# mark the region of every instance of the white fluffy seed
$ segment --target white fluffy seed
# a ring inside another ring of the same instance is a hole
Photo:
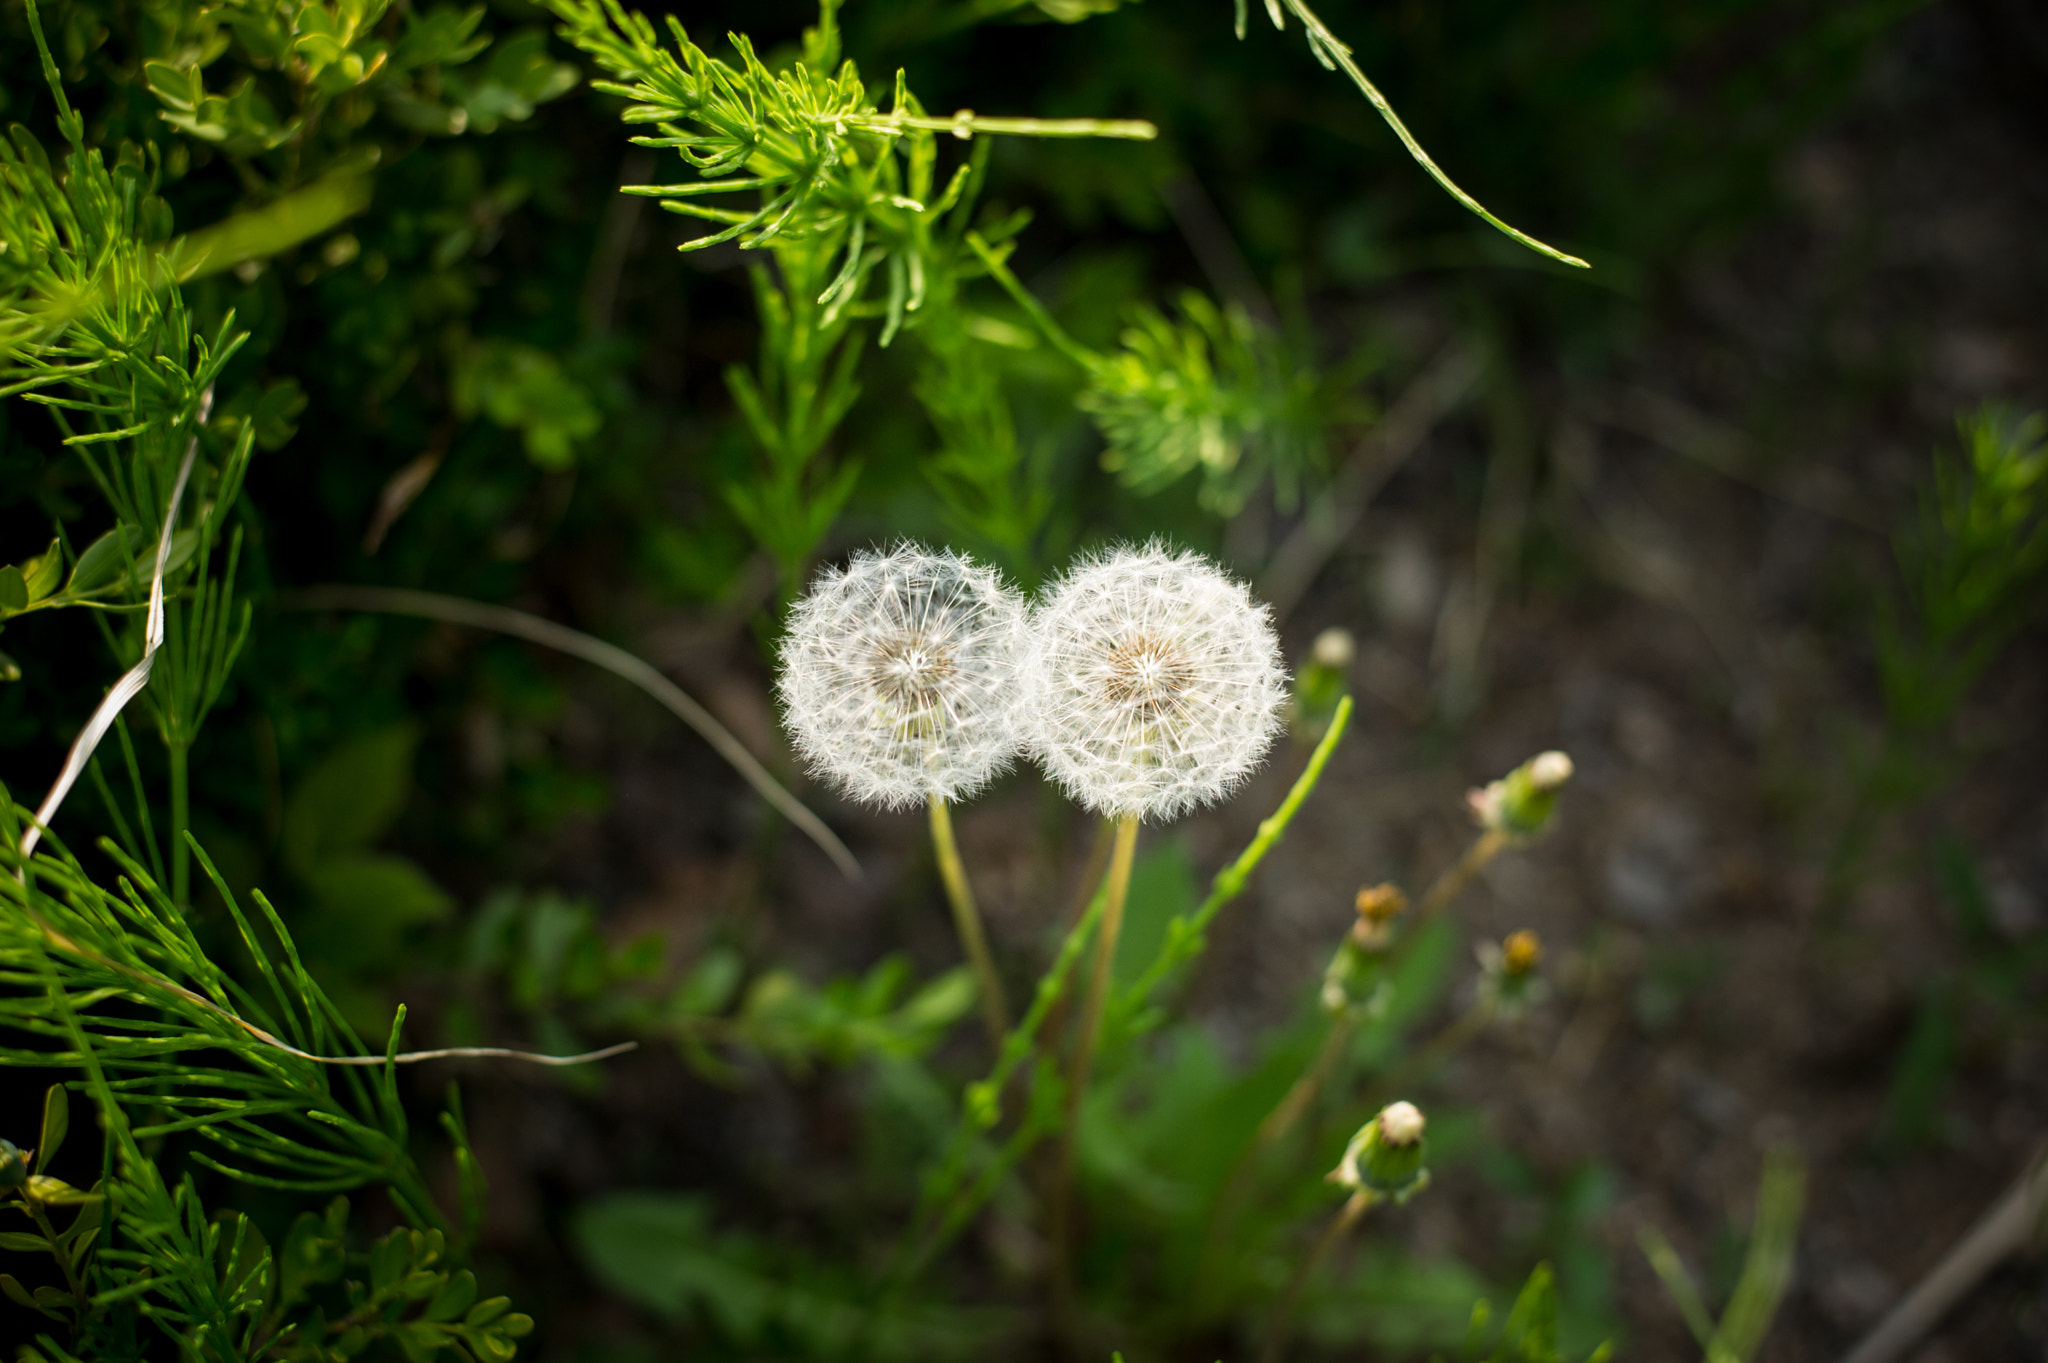
[[[1245,588],[1200,557],[1153,542],[1141,548],[1123,547],[1080,562],[1052,588],[1035,614],[1027,672],[1031,747],[1049,774],[1082,806],[1112,817],[1170,818],[1226,795],[1258,765],[1280,725],[1286,679],[1269,613]]]
[[[971,794],[1008,765],[1019,747],[1024,697],[1019,669],[1028,643],[1028,608],[994,571],[952,551],[933,552],[907,542],[888,550],[858,552],[844,569],[825,571],[792,609],[780,654],[781,672],[777,688],[785,723],[806,763],[857,799],[894,809],[936,799],[952,802]]]

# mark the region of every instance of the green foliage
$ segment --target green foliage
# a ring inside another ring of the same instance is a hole
[[[5,1064],[70,1069],[93,1101],[107,1147],[105,1179],[84,1195],[38,1172],[20,1185],[16,1199],[42,1236],[0,1242],[0,1248],[49,1252],[71,1286],[65,1299],[36,1293],[30,1304],[68,1323],[72,1350],[97,1359],[138,1358],[137,1318],[207,1359],[353,1357],[374,1338],[390,1337],[418,1359],[459,1343],[474,1358],[510,1359],[512,1341],[531,1326],[499,1300],[475,1305],[475,1280],[451,1263],[447,1228],[411,1155],[408,1122],[390,1063],[330,1068],[312,1057],[363,1052],[349,1023],[301,963],[295,943],[267,899],[253,896],[261,917],[251,920],[200,852],[261,985],[249,989],[208,955],[182,908],[111,842],[101,849],[121,867],[118,892],[103,888],[60,848],[25,866],[16,851],[23,813],[10,805],[4,814],[0,921],[0,1023],[33,1044],[0,1048]],[[366,1281],[344,1283],[341,1304],[316,1302],[310,1289],[341,1280],[346,1204],[337,1200],[320,1222],[302,1216],[278,1256],[242,1213],[207,1213],[192,1175],[171,1182],[161,1164],[169,1142],[195,1167],[256,1187],[317,1194],[381,1185],[408,1224],[374,1247]],[[62,1088],[46,1104],[38,1159],[54,1157],[70,1125]],[[66,1230],[55,1231],[46,1207],[82,1207]],[[47,1357],[68,1356],[46,1337]],[[391,1027],[394,1053],[403,1009]]]
[[[1806,1172],[1803,1162],[1792,1152],[1780,1149],[1768,1155],[1758,1193],[1754,1221],[1740,1275],[1718,1322],[1714,1320],[1680,1257],[1660,1232],[1646,1223],[1639,1232],[1643,1250],[1703,1352],[1704,1363],[1749,1363],[1759,1348],[1789,1284],[1799,1228],[1805,1208]]]
[[[1156,492],[1191,473],[1200,473],[1202,506],[1224,517],[1238,513],[1252,492],[1270,480],[1280,506],[1292,509],[1306,485],[1325,470],[1325,432],[1342,421],[1356,374],[1325,377],[1297,343],[1289,345],[1271,328],[1259,326],[1240,305],[1220,309],[1201,294],[1189,290],[1180,297],[1178,322],[1148,306],[1138,308],[1116,354],[1094,363],[1079,405],[1093,416],[1106,441],[1102,465],[1138,492]]]
[[[477,343],[460,358],[455,373],[453,400],[456,412],[466,418],[482,413],[501,428],[519,431],[528,457],[543,469],[560,470],[574,463],[578,447],[598,432],[603,416],[589,390],[569,375],[554,355],[538,347],[504,340]]]
[[[688,963],[657,936],[620,941],[593,902],[528,887],[489,897],[455,933],[452,897],[388,846],[490,863],[594,782],[548,750],[533,683],[382,627],[252,613],[272,588],[364,576],[500,598],[527,592],[609,610],[646,588],[752,608],[749,539],[791,589],[823,548],[866,525],[943,526],[1031,578],[1054,550],[1132,515],[1182,518],[1195,538],[1259,499],[1313,504],[1336,433],[1369,421],[1361,359],[1328,364],[1308,334],[1190,292],[1150,305],[1145,273],[1046,232],[1058,268],[1027,260],[1020,196],[1084,204],[1096,179],[1148,207],[1159,161],[1121,147],[992,157],[992,138],[1140,137],[1142,124],[929,113],[900,74],[873,87],[841,55],[835,5],[786,50],[740,35],[715,53],[602,0],[557,0],[552,13],[608,82],[584,100],[566,50],[511,11],[337,0],[127,6],[66,0],[48,12],[51,47],[2,52],[11,133],[0,158],[0,390],[32,419],[1,430],[10,504],[36,520],[0,568],[0,619],[48,649],[25,657],[42,739],[61,745],[78,708],[135,659],[168,493],[189,453],[194,471],[166,558],[167,640],[144,704],[162,753],[115,729],[122,800],[91,770],[117,837],[74,862],[59,845],[1,886],[0,1003],[12,1063],[62,1071],[36,1148],[9,1191],[5,1247],[67,1282],[6,1292],[48,1331],[36,1358],[508,1357],[528,1326],[463,1267],[484,1194],[458,1111],[443,1114],[464,1201],[459,1232],[428,1197],[418,1103],[398,1082],[360,1043],[401,960],[432,993],[453,961],[460,978],[434,1023],[482,1043],[510,1028],[557,1052],[612,1034],[663,1042],[719,1082],[745,1083],[763,1057],[796,1081],[859,1084],[874,1179],[845,1221],[659,1192],[616,1193],[574,1216],[578,1248],[602,1286],[734,1355],[954,1355],[1018,1334],[1017,1318],[942,1305],[920,1274],[979,1217],[992,1245],[1032,1239],[1024,1161],[1068,1113],[1052,1029],[1100,914],[1100,899],[1066,938],[989,1076],[954,1101],[954,1030],[973,1000],[964,971],[919,977],[900,956],[811,983],[729,923]],[[1174,991],[1318,777],[1349,713],[1340,709],[1302,782],[1204,894],[1185,846],[1141,862],[1094,1091],[1080,1104],[1085,1302],[1155,1339],[1228,1327],[1269,1300],[1330,1197],[1320,1178],[1377,1085],[1407,1076],[1414,1034],[1453,983],[1458,935],[1441,919],[1402,938],[1310,1124],[1253,1166],[1249,1209],[1220,1264],[1201,1264],[1201,1233],[1262,1113],[1316,1052],[1315,1008],[1232,1057],[1171,1013]],[[1140,42],[1049,73],[1031,107],[1170,109],[1190,168],[1238,180],[1228,213],[1265,262],[1297,196],[1355,183],[1353,150],[1267,156],[1273,128],[1324,123],[1238,79],[1260,59],[1248,44],[1199,82]],[[1372,1249],[1310,1292],[1305,1328],[1328,1341],[1447,1348],[1484,1279],[1475,1267]],[[1485,101],[1548,95],[1511,69],[1540,19],[1481,6],[1507,38],[1476,46],[1443,15],[1411,34],[1446,118],[1526,150]],[[457,707],[513,730],[514,769],[548,773],[547,797],[451,799],[435,753],[419,765],[437,799],[408,799],[419,740]],[[749,291],[630,255],[634,207],[649,197],[755,263]],[[1111,0],[857,7],[856,23],[954,30],[1012,11],[1074,22],[1119,8]],[[105,1145],[93,1190],[48,1183],[67,1091],[91,1102]],[[685,174],[610,204],[614,96],[649,150],[678,153]],[[238,830],[249,871],[190,894],[193,805],[205,827]],[[1548,1276],[1531,1285],[1489,1357],[1552,1357]],[[975,77],[944,46],[904,53],[923,90]],[[875,1235],[921,1194],[916,1224],[878,1292]],[[1528,171],[1550,216],[1575,223],[1583,180]],[[1316,54],[1377,96],[1344,46],[1292,0]],[[337,1191],[393,1203],[403,1225],[371,1238]],[[1212,124],[1261,148],[1249,171],[1188,131]],[[281,912],[241,889],[263,865],[288,887]],[[1643,59],[1590,52],[1624,92]],[[727,413],[696,382],[752,347],[726,371]],[[1573,171],[1605,133],[1560,135]],[[239,495],[261,453],[262,504]],[[1648,44],[1690,21],[1658,14]],[[102,815],[70,804],[64,832]]]
[[[1492,1308],[1484,1299],[1473,1306],[1463,1357],[1469,1363],[1563,1363],[1558,1344],[1558,1310],[1555,1276],[1547,1262],[1534,1268],[1497,1333],[1492,1330]],[[1612,1355],[1612,1345],[1602,1344],[1589,1355],[1586,1363],[1601,1363]]]
[[[285,801],[280,839],[283,864],[304,890],[306,902],[298,935],[302,945],[326,968],[328,985],[352,1019],[360,1023],[386,1013],[379,982],[422,928],[448,919],[454,901],[416,863],[404,857],[371,849],[400,817],[407,794],[417,734],[411,725],[397,725],[359,737],[327,756],[301,779]]]
[[[590,906],[555,894],[502,891],[486,902],[470,926],[464,967],[482,996],[497,988],[551,1045],[576,1046],[575,1038],[591,1030],[618,1031],[671,1043],[706,1075],[727,1082],[736,1076],[720,1051],[734,1047],[774,1061],[795,1073],[877,1059],[906,1059],[924,1055],[973,1007],[972,973],[960,966],[914,986],[908,961],[888,956],[859,978],[836,979],[817,989],[786,969],[770,968],[750,975],[744,959],[729,947],[713,947],[686,970],[670,972],[663,938],[650,934],[616,945],[607,942]]]
[[[755,368],[729,367],[726,381],[761,458],[760,475],[722,488],[735,515],[778,562],[789,590],[854,490],[860,465],[826,459],[826,447],[860,392],[857,376],[869,323],[879,322],[879,346],[930,325],[937,340],[917,388],[947,446],[932,474],[955,511],[997,543],[1016,550],[1036,529],[1045,505],[1010,495],[1019,463],[1014,435],[961,318],[963,284],[985,271],[967,239],[987,166],[981,149],[941,178],[938,134],[1151,137],[1150,125],[1103,121],[928,117],[898,72],[891,110],[882,112],[851,61],[841,62],[834,4],[823,6],[819,25],[806,31],[801,59],[776,72],[764,64],[745,35],[734,35],[736,64],[711,56],[672,18],[673,53],[659,45],[653,24],[611,0],[552,0],[566,36],[615,78],[597,87],[633,101],[623,119],[658,131],[632,139],[639,146],[677,151],[695,178],[627,189],[657,198],[665,210],[713,225],[681,248],[694,251],[728,242],[771,253],[776,269],[752,269],[762,356]],[[1022,215],[986,225],[980,241],[1002,243],[1025,225]],[[720,195],[750,196],[747,208],[719,207]]]
[[[1944,722],[2017,630],[2034,614],[2048,569],[2048,418],[1988,409],[1959,422],[1960,450],[1938,452],[1917,521],[1901,533],[1895,546],[1908,601],[1905,613],[1880,616],[1879,661],[1888,715],[1901,730],[1911,732]]]
[[[713,1225],[710,1206],[700,1197],[629,1191],[587,1204],[577,1219],[575,1237],[584,1262],[601,1282],[627,1299],[671,1321],[693,1323],[710,1334],[724,1354],[796,1358],[841,1358],[857,1347],[867,1356],[884,1359],[966,1358],[997,1329],[1017,1322],[992,1318],[992,1313],[892,1297],[877,1298],[863,1278],[840,1264],[817,1261],[793,1246]]]

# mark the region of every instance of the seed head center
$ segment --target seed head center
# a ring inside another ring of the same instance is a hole
[[[892,701],[909,710],[926,710],[936,705],[942,685],[955,670],[951,648],[915,630],[884,638],[876,645],[871,661],[871,677],[876,688]]]
[[[1181,649],[1170,642],[1150,636],[1137,636],[1117,644],[1109,653],[1108,697],[1116,702],[1154,714],[1174,709],[1195,680],[1195,670]]]

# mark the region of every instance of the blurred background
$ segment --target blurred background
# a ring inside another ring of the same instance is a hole
[[[199,314],[254,329],[220,392],[262,421],[244,514],[252,641],[193,759],[193,826],[232,883],[269,888],[319,974],[356,1017],[409,1006],[408,1045],[644,1046],[595,1070],[547,1074],[469,1062],[407,1077],[427,1107],[456,1079],[492,1194],[479,1271],[540,1323],[523,1357],[588,1360],[842,1356],[860,1280],[914,1201],[911,1161],[983,1054],[923,984],[958,963],[920,818],[851,808],[795,771],[771,705],[769,661],[782,606],[814,565],[899,535],[956,545],[1035,585],[1086,546],[1158,533],[1216,556],[1273,600],[1292,661],[1327,627],[1351,631],[1358,718],[1321,788],[1219,933],[1172,1039],[1137,1072],[1168,1095],[1296,1035],[1361,884],[1427,881],[1469,836],[1462,792],[1553,746],[1578,763],[1554,836],[1488,870],[1406,1003],[1419,1023],[1458,1014],[1475,943],[1532,927],[1546,943],[1547,999],[1416,1080],[1439,1137],[1432,1189],[1380,1223],[1303,1308],[1302,1350],[1334,1358],[1416,1357],[1458,1344],[1476,1296],[1503,1303],[1539,1259],[1556,1266],[1567,1343],[1656,1360],[1699,1356],[1636,1239],[1657,1226],[1722,1302],[1741,1266],[1766,1149],[1797,1149],[1812,1178],[1792,1289],[1761,1358],[1835,1359],[1932,1266],[2048,1136],[2047,473],[1995,494],[1970,450],[2038,447],[2048,361],[2048,12],[2023,0],[1328,0],[1320,11],[1441,165],[1499,215],[1593,264],[1567,271],[1492,233],[1430,183],[1355,89],[1254,9],[1241,42],[1224,0],[847,0],[844,49],[877,91],[901,68],[929,110],[1150,119],[1156,142],[996,140],[982,215],[1030,214],[1011,265],[1075,339],[1108,354],[1144,325],[1206,335],[1239,464],[1227,478],[1153,468],[1115,444],[1116,402],[983,282],[972,381],[1012,417],[1006,502],[973,479],[974,421],[934,415],[918,345],[871,349],[825,460],[852,480],[807,545],[768,547],[735,498],[759,460],[725,374],[760,353],[757,304],[740,249],[675,250],[697,228],[616,187],[681,178],[676,160],[636,147],[541,9],[493,0],[433,106],[368,105],[344,140],[376,151],[369,206],[318,241],[188,286]],[[419,588],[525,609],[635,650],[697,697],[843,836],[867,870],[852,886],[697,737],[610,676],[507,638],[386,616],[291,609],[290,591],[328,582]],[[1018,998],[1055,945],[1095,833],[1028,769],[957,816],[968,862]],[[24,675],[0,689],[0,761],[16,797],[41,788],[115,669],[93,623],[76,612],[13,621],[4,642]],[[1040,1247],[1000,1198],[879,1355],[1035,1354],[1015,1312]],[[128,0],[66,0],[43,8],[66,79],[102,143],[163,134],[138,68],[157,10]],[[0,537],[9,560],[97,532],[86,480],[35,408],[0,408]],[[1131,915],[1155,932],[1246,839],[1300,768],[1298,744],[1232,804],[1147,835]],[[1127,1326],[1129,1358],[1242,1356],[1239,1326],[1174,1316],[1137,1232],[1100,1241],[1095,1304]],[[2038,1361],[2048,1349],[2048,1271],[2019,1257],[1982,1282],[1917,1358]],[[170,138],[165,191],[182,229],[309,177],[290,149]],[[791,60],[813,6],[704,0],[670,9],[702,44],[744,30],[770,65]],[[20,5],[0,7],[0,116],[57,143]],[[1171,1209],[1174,1127],[1154,1114],[1092,1196]],[[105,828],[105,807],[81,794],[71,844]]]

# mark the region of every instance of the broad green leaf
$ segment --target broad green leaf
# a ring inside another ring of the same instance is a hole
[[[29,602],[34,602],[49,596],[56,588],[63,575],[63,557],[58,540],[53,539],[44,553],[21,566]]]
[[[310,876],[316,867],[332,858],[362,850],[386,831],[401,809],[406,796],[417,733],[411,725],[391,726],[349,743],[329,754],[302,780],[287,803],[282,832],[287,863],[302,876]]]
[[[67,1089],[61,1084],[50,1086],[46,1093],[40,1136],[37,1151],[36,1169],[38,1173],[45,1169],[61,1147],[69,1128],[69,1106]]]
[[[415,927],[446,918],[453,910],[453,899],[412,862],[400,857],[365,853],[319,862],[307,880],[321,911],[320,918],[297,933],[307,952],[343,967],[358,969],[394,960],[402,951],[406,934]]]
[[[99,537],[80,555],[72,570],[64,592],[66,598],[82,598],[92,596],[119,584],[132,556],[144,539],[141,531],[131,526],[118,526]]]

